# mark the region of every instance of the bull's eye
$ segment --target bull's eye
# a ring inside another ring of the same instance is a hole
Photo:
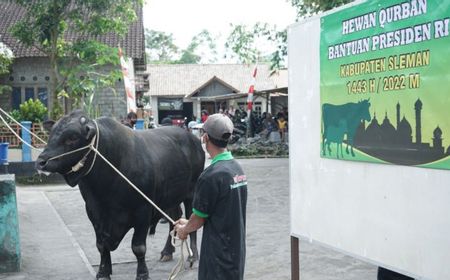
[[[72,135],[66,139],[65,142],[66,145],[73,145],[77,143],[78,141],[78,137],[76,135]]]

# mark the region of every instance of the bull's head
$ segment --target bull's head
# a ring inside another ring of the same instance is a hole
[[[71,168],[78,164],[88,152],[89,148],[84,149],[74,152],[73,151],[88,146],[96,134],[97,130],[95,123],[87,117],[85,113],[80,110],[77,110],[63,117],[57,122],[47,122],[47,128],[51,130],[47,145],[36,161],[36,167],[38,171],[63,174],[69,186],[75,186],[87,171],[85,167],[75,171]]]
[[[359,102],[360,105],[361,119],[366,121],[369,122],[371,121],[370,108],[370,98],[368,99],[366,99]]]

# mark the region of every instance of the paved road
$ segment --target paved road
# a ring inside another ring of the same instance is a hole
[[[63,185],[34,187],[26,186],[17,186],[22,252],[22,269],[20,273],[8,274],[0,274],[0,279],[16,280],[27,279],[47,279],[51,280],[62,279],[93,279],[99,263],[99,256],[95,246],[94,231],[85,213],[83,201],[77,188],[73,188]],[[247,175],[249,182],[247,241],[246,279],[270,280],[277,279],[290,279],[290,244],[289,211],[288,159],[241,159],[240,161]],[[300,241],[301,280],[335,280],[339,279],[360,280],[376,279],[376,267],[306,241]],[[163,246],[168,229],[167,225],[160,224],[154,237],[148,237],[147,264],[150,270],[150,276],[152,280],[166,279],[179,257],[179,251],[174,256],[174,261],[163,263],[158,262],[159,253]],[[135,258],[130,249],[131,237],[129,233],[116,251],[112,253],[113,269],[113,280],[134,279],[136,267]],[[197,279],[197,265],[192,269],[185,270],[178,279]]]

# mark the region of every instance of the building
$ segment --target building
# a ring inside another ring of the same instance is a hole
[[[31,98],[41,100],[47,107],[50,102],[48,90],[50,81],[49,70],[49,61],[45,54],[33,47],[26,47],[10,34],[9,29],[25,15],[23,9],[12,1],[8,1],[0,0],[0,41],[13,51],[15,57],[10,75],[0,77],[0,83],[8,85],[12,87],[12,91],[6,94],[0,95],[0,106],[7,111],[18,109],[21,103]],[[99,42],[104,43],[112,47],[117,47],[120,45],[124,52],[130,71],[130,75],[134,82],[137,97],[142,96],[144,91],[148,90],[148,83],[146,73],[145,46],[142,7],[136,9],[138,19],[129,28],[128,32],[123,38],[113,33],[109,33],[96,38]],[[126,100],[123,82],[121,78],[116,84],[115,91],[108,89],[103,90],[96,95],[95,105],[101,115],[110,116],[120,119],[125,117],[127,113]],[[73,30],[68,30],[65,35],[66,41],[73,41],[77,35]],[[67,111],[71,109],[71,105],[66,102],[63,105]],[[79,79],[83,79],[82,75]]]
[[[246,111],[247,94],[252,81],[252,75],[255,65],[235,64],[172,64],[168,65],[147,65],[147,71],[149,83],[149,91],[145,93],[144,99],[146,103],[145,107],[151,109],[155,122],[160,123],[163,118],[169,116],[191,120],[193,116],[199,118],[202,110],[206,110],[210,114],[216,113],[221,110],[225,111],[231,107],[235,109],[242,108]],[[287,106],[287,70],[281,70],[272,75],[269,65],[258,65],[255,85],[254,102],[254,111],[260,115],[264,112],[277,113]]]

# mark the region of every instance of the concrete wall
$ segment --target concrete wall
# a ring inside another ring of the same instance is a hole
[[[0,273],[12,272],[16,272],[20,270],[20,265],[21,253],[20,248],[19,227],[17,205],[15,182],[14,175],[8,174],[2,174],[0,177],[0,249]]]

